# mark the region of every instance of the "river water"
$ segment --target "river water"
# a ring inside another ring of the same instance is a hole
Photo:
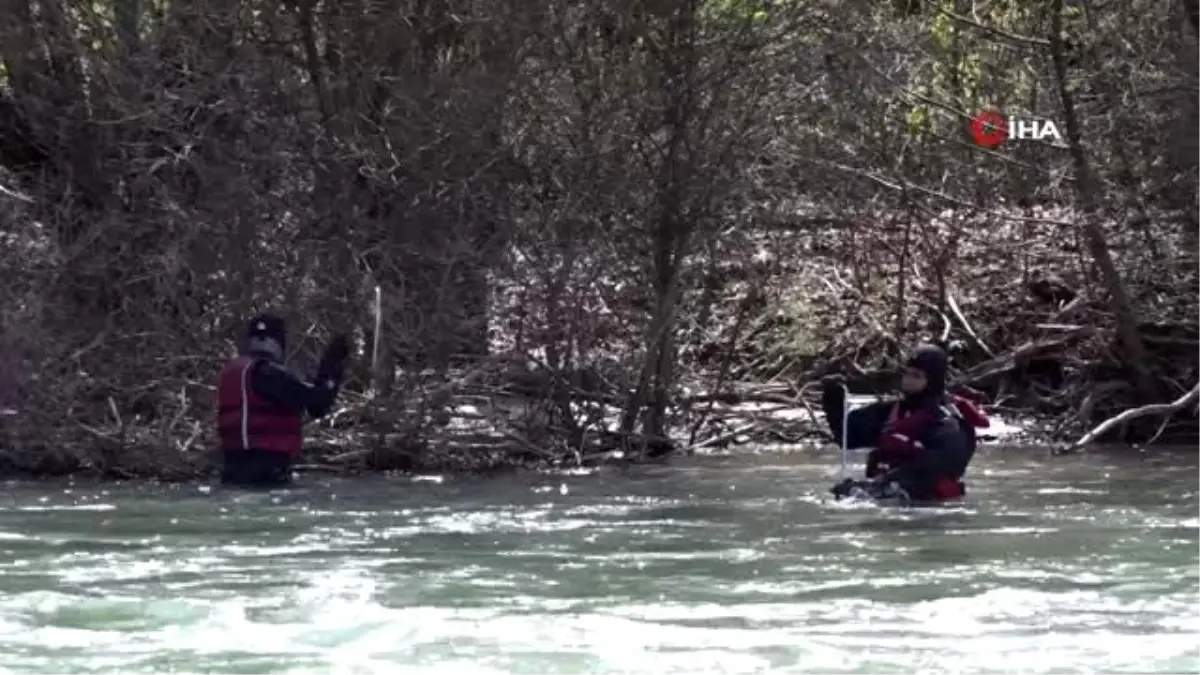
[[[0,496],[0,672],[648,673],[959,672],[1197,672],[1200,668],[1197,452],[1154,452],[1150,459],[1114,456],[1047,458],[1036,452],[992,450],[975,463],[970,502],[961,509],[913,511],[837,507],[824,499],[834,462],[802,452],[695,457],[666,466],[483,479],[391,478],[317,480],[280,494],[240,493],[196,485],[160,486],[9,484]]]

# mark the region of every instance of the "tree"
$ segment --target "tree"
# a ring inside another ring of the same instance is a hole
[[[355,360],[348,408],[381,456],[494,459],[514,445],[542,460],[619,447],[658,452],[678,444],[682,427],[712,444],[765,421],[709,431],[715,403],[766,387],[768,401],[833,368],[871,379],[917,338],[950,344],[963,381],[1031,406],[1085,419],[1189,391],[1197,375],[1197,3],[992,2],[984,12],[958,0],[895,3],[752,2],[739,0],[572,3],[442,0],[153,3],[6,0],[0,18],[0,210],[7,246],[0,250],[2,378],[13,383],[0,422],[12,466],[189,473],[204,465],[212,375],[249,312],[274,307],[292,318],[298,361],[311,360],[329,334],[351,329],[367,347]],[[981,108],[1054,120],[1066,130],[1066,146],[1015,142],[990,151],[973,145],[963,129]],[[517,394],[526,401],[519,422],[506,411]]]

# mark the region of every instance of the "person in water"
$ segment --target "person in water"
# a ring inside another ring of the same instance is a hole
[[[866,477],[877,486],[898,485],[912,501],[942,501],[963,497],[966,489],[963,478],[975,452],[977,442],[976,429],[989,427],[988,419],[975,402],[963,395],[946,392],[947,355],[936,345],[921,345],[907,360],[900,384],[901,394],[898,400],[878,402],[849,412],[846,422],[846,439],[842,439],[843,416],[845,412],[844,378],[834,375],[823,379],[822,408],[837,442],[849,448],[874,447],[867,458]]]
[[[219,376],[217,391],[217,429],[223,456],[222,483],[233,485],[267,487],[286,485],[291,482],[291,467],[302,451],[304,418],[315,419],[328,413],[339,392],[349,351],[348,340],[343,336],[336,337],[328,347],[319,365],[317,375],[312,382],[305,382],[283,366],[286,343],[286,328],[283,319],[266,313],[250,320],[242,353],[224,365]]]

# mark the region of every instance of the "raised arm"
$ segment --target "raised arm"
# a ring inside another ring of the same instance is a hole
[[[331,377],[319,377],[312,383],[305,382],[278,364],[259,360],[255,365],[251,375],[251,385],[258,394],[280,405],[297,412],[306,412],[310,418],[315,419],[323,416],[329,412],[340,388],[340,381]]]
[[[311,383],[305,382],[279,364],[263,361],[256,363],[251,375],[251,384],[258,394],[292,410],[306,412],[311,419],[317,419],[327,414],[336,398],[343,380],[346,359],[348,354],[348,343],[344,337],[338,337],[330,345],[322,359],[315,377]]]

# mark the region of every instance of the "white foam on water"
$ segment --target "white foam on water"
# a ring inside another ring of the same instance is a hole
[[[93,532],[97,518],[76,514],[46,521],[49,534],[0,538],[0,670],[29,671],[380,673],[626,673],[975,672],[1188,671],[1200,666],[1194,515],[1172,503],[1161,508],[1111,498],[1090,506],[1084,494],[1065,511],[1050,510],[1033,497],[981,478],[982,495],[959,510],[838,507],[821,496],[823,464],[799,474],[771,463],[756,470],[684,470],[623,478],[605,487],[598,476],[571,483],[568,494],[533,490],[566,479],[533,480],[500,496],[489,483],[455,504],[436,501],[416,489],[449,491],[458,485],[400,481],[397,490],[371,504],[290,506],[259,498],[232,531],[220,533],[222,521],[193,505],[195,522],[212,524],[215,532],[145,533],[145,510],[122,531]],[[27,516],[11,512],[0,529],[24,531]],[[158,501],[164,525],[179,512]],[[143,502],[119,502],[123,514]],[[233,508],[228,497],[211,508]]]

